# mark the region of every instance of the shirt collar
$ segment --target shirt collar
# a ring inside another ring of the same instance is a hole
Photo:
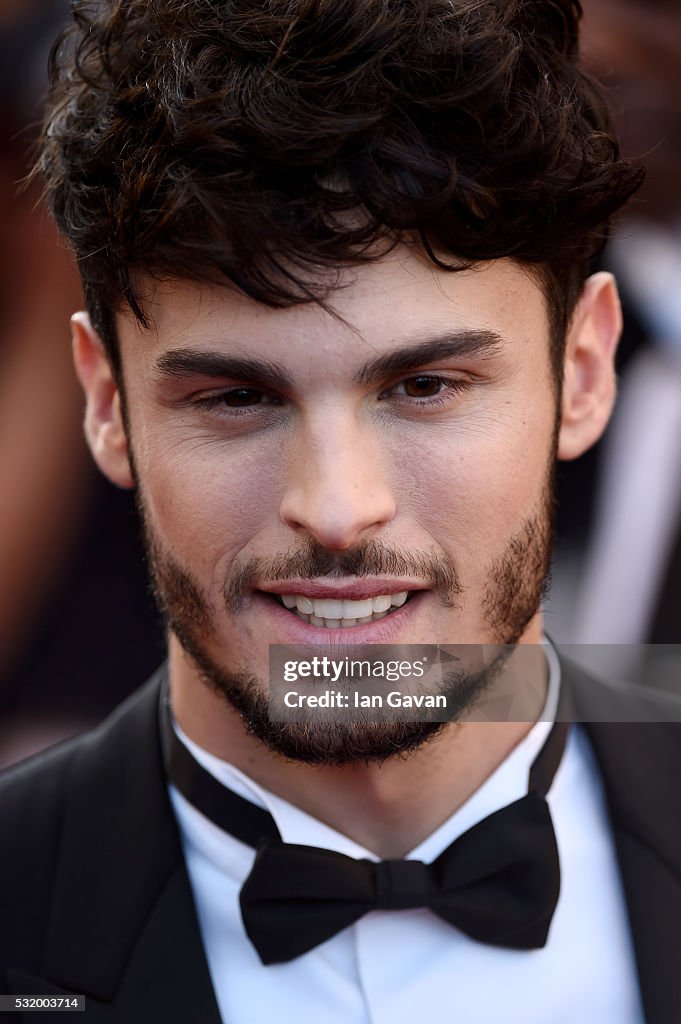
[[[407,858],[431,862],[460,835],[484,818],[526,794],[530,767],[547,737],[556,717],[560,687],[560,664],[554,648],[545,637],[542,643],[548,665],[548,689],[544,708],[538,720],[506,759],[468,799],[465,803],[428,837],[407,854]],[[267,810],[272,815],[284,842],[329,849],[354,858],[381,859],[359,844],[256,783],[238,768],[208,752],[189,738],[175,721],[174,728],[179,738],[200,765],[220,782],[242,797]],[[210,826],[211,834],[216,828],[192,807],[194,841],[198,828]],[[233,837],[225,835],[224,842],[234,842]],[[178,806],[178,796],[171,787],[175,797],[174,804]],[[186,814],[180,824],[184,826],[188,823]]]

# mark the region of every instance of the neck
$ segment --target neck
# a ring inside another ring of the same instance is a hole
[[[535,698],[534,716],[518,722],[465,721],[446,725],[437,736],[414,751],[379,764],[363,763],[344,766],[314,766],[291,762],[265,748],[261,742],[245,732],[241,717],[198,677],[194,665],[173,638],[170,649],[170,686],[174,715],[184,732],[201,747],[238,768],[256,783],[293,804],[383,858],[400,858],[424,840],[467,800],[499,766],[528,733],[545,703],[548,673],[540,648],[532,648],[533,677],[531,684]],[[527,632],[520,644],[537,644],[542,632],[538,621]],[[504,673],[507,682],[514,658]],[[526,659],[523,679],[527,679]]]

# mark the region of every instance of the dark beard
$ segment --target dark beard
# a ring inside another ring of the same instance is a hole
[[[167,625],[196,665],[202,680],[241,715],[245,729],[275,753],[293,761],[316,765],[344,765],[382,761],[416,750],[439,735],[448,724],[440,721],[386,722],[339,720],[332,722],[275,722],[270,719],[266,683],[243,670],[229,671],[210,656],[207,639],[216,634],[209,601],[191,575],[160,547],[141,506],[148,556],[156,598]],[[502,557],[491,565],[483,599],[484,616],[500,649],[497,657],[482,670],[468,673],[456,667],[444,675],[438,692],[446,695],[449,721],[461,721],[489,689],[511,651],[538,610],[548,584],[554,519],[553,480],[555,463],[553,459],[538,512],[527,520],[509,542]],[[265,563],[258,559],[235,567],[223,589],[225,611],[236,615],[253,581],[356,575],[418,575],[430,579],[443,604],[454,606],[463,591],[455,569],[449,563],[428,555],[402,556],[373,541],[349,553],[334,555],[311,540],[306,550]]]
[[[193,660],[203,681],[241,716],[245,730],[260,741],[271,751],[292,761],[313,765],[346,766],[352,764],[382,763],[388,759],[414,751],[439,735],[448,723],[462,719],[488,690],[513,650],[512,646],[501,647],[493,661],[476,673],[454,668],[444,675],[437,692],[447,696],[448,722],[429,720],[425,710],[420,721],[372,721],[337,718],[333,721],[282,722],[271,719],[268,699],[263,690],[263,682],[245,672],[229,672],[214,661],[202,643],[198,642],[193,629],[187,629],[187,620],[175,618],[168,624],[185,651]],[[182,573],[172,585],[167,573],[174,574],[178,569],[166,563],[164,567],[164,600],[168,600],[168,586],[186,589],[186,579]]]

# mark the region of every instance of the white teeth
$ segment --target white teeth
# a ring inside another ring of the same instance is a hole
[[[373,608],[373,603],[372,599],[367,599],[363,600],[343,600],[343,618],[362,618],[371,615]]]
[[[408,590],[395,594],[378,596],[361,600],[339,599],[311,599],[302,595],[281,595],[281,601],[287,609],[295,611],[302,620],[318,627],[333,628],[348,628],[352,626],[366,624],[379,620],[405,603],[409,595]]]
[[[343,616],[343,606],[344,602],[342,600],[328,599],[316,599],[313,601],[314,607],[314,614],[318,617],[322,617],[332,619],[341,619]],[[300,601],[298,607],[300,610]]]

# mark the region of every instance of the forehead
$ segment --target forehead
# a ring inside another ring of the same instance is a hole
[[[537,279],[511,260],[497,260],[452,273],[443,270],[402,248],[377,262],[341,271],[327,298],[327,310],[314,303],[273,310],[227,287],[183,281],[163,282],[149,290],[143,302],[153,324],[149,331],[140,331],[130,313],[118,314],[122,356],[127,364],[152,361],[171,348],[186,347],[267,351],[293,363],[301,360],[310,365],[333,358],[340,363],[366,353],[367,348],[384,351],[402,344],[449,331],[489,331],[500,335],[509,346],[534,336],[541,343],[548,343],[549,321],[544,293]]]

